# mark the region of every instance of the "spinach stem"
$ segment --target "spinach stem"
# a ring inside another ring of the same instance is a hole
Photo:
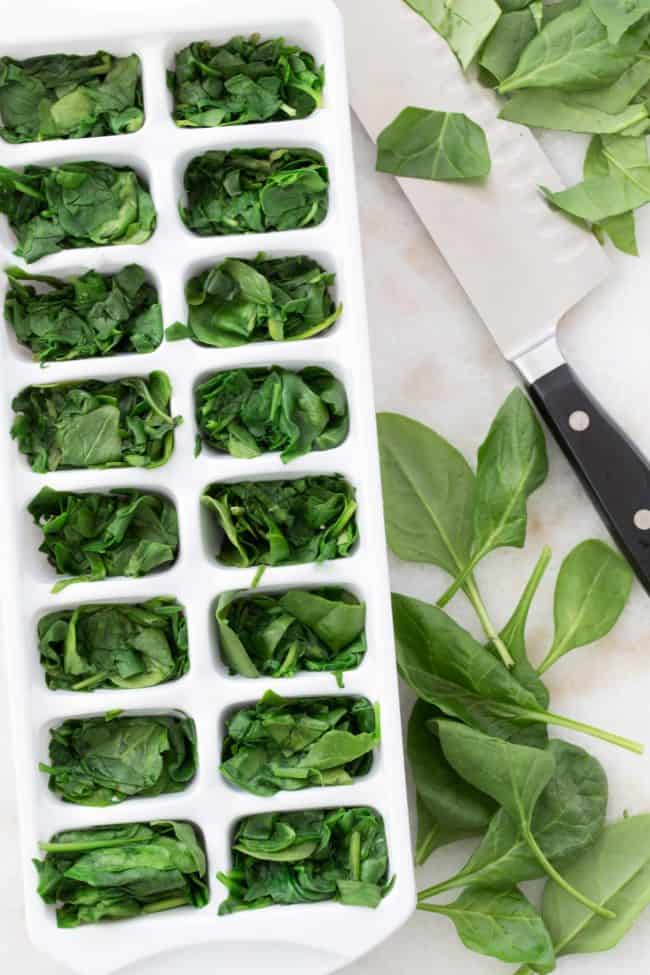
[[[478,563],[479,559],[476,555],[460,573],[448,588],[438,599],[436,605],[440,608],[444,608],[461,588],[465,587],[474,569]]]
[[[598,916],[610,920],[616,917],[615,913],[603,907],[572,887],[550,863],[537,843],[529,827],[522,822],[521,826],[524,837],[528,845],[547,875],[567,893]]]
[[[607,742],[637,754],[643,754],[645,748],[642,744],[595,727],[548,711],[528,711],[524,710],[521,715],[530,720],[570,729]]]
[[[421,901],[426,899],[456,888],[461,885],[465,886],[471,883],[471,879],[464,880],[463,874],[459,873],[446,880],[418,892],[417,899]]]
[[[497,632],[489,617],[487,610],[473,578],[470,577],[465,584],[465,591],[478,617],[486,636],[496,649],[502,661],[506,667],[513,667],[514,661],[505,644]]]

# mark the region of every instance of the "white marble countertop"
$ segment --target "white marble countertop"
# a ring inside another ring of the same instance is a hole
[[[493,415],[516,380],[392,177],[374,174],[374,149],[357,124],[355,136],[377,407],[403,412],[428,423],[466,452],[471,461]],[[650,211],[639,222],[641,260],[616,256],[613,278],[572,313],[559,335],[567,357],[601,401],[650,457],[648,366],[650,359],[650,312],[648,298],[648,272],[650,257]],[[554,709],[650,743],[647,699],[650,688],[650,605],[637,584],[628,609],[613,634],[598,645],[570,655],[553,670],[550,680]],[[551,473],[548,483],[530,501],[529,543],[524,551],[494,553],[478,572],[484,596],[497,623],[505,620],[518,596],[521,584],[545,542],[552,546],[555,557],[532,614],[529,635],[535,654],[541,657],[550,637],[553,577],[561,559],[574,544],[588,536],[606,537],[603,527],[559,451],[550,443]],[[23,922],[14,786],[5,709],[0,713],[0,834],[0,966],[19,975],[66,975],[67,971],[38,952],[29,944]],[[369,956],[347,969],[345,975],[392,975],[397,969],[424,975],[436,964],[448,975],[488,975],[509,969],[463,949],[447,919],[420,914]],[[650,810],[650,759],[636,757],[590,740],[589,747],[604,763],[610,779],[610,817]],[[620,975],[645,973],[650,952],[650,913],[612,954],[560,960],[557,971],[573,975],[607,975],[615,966]],[[421,598],[434,598],[444,587],[443,575],[433,568],[400,564],[392,560],[393,587]],[[450,874],[464,859],[468,850],[461,844],[436,853],[419,874],[420,887]],[[576,178],[579,153],[573,139],[546,140],[554,163],[570,181]],[[177,969],[158,960],[130,970],[130,975],[165,975]],[[208,964],[195,964],[190,954],[183,961],[194,974],[215,969]],[[451,608],[468,625],[472,621],[459,596]]]

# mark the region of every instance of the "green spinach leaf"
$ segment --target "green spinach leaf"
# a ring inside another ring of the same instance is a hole
[[[172,597],[158,597],[141,604],[87,604],[46,614],[38,620],[37,633],[40,659],[48,689],[91,692],[99,688],[134,689],[153,686],[181,677],[189,670],[187,625],[184,608]]]
[[[344,385],[327,370],[313,365],[296,372],[277,367],[236,369],[215,373],[195,389],[196,416],[198,428],[203,441],[213,448],[239,458],[252,458],[264,453],[280,451],[282,461],[286,463],[314,450],[328,450],[339,446],[347,437],[349,426],[348,405]]]
[[[174,99],[173,117],[177,125],[187,127],[208,127],[303,118],[311,114],[322,102],[325,75],[323,66],[319,68],[312,54],[297,46],[286,44],[282,38],[262,40],[257,33],[248,37],[238,36],[221,45],[213,45],[208,42],[194,42],[176,53],[174,70],[168,73],[168,84]]]
[[[155,371],[146,378],[134,377],[105,382],[93,380],[26,387],[12,402],[12,408],[17,415],[10,432],[21,452],[28,457],[32,470],[38,473],[77,468],[139,467],[152,468],[164,465],[170,458],[174,445],[174,429],[182,419],[170,416],[171,386],[167,373]]]
[[[200,500],[215,515],[223,536],[217,557],[224,565],[238,566],[298,564],[347,557],[358,538],[355,493],[351,485],[340,475],[320,475],[296,479],[216,484],[209,487]]]
[[[40,764],[40,770],[49,775],[49,788],[67,802],[89,806],[110,806],[133,797],[150,797],[183,791],[195,775],[197,766],[196,733],[194,722],[185,716],[157,715],[131,716],[110,712],[103,717],[67,720],[50,730],[49,764]]]
[[[456,901],[447,905],[419,903],[418,909],[446,916],[453,922],[464,945],[471,950],[511,963],[523,963],[542,967],[548,971],[554,967],[554,951],[550,936],[539,913],[519,890],[497,891],[479,888],[470,888],[462,893]]]
[[[55,252],[72,248],[144,243],[152,236],[156,223],[156,214],[151,196],[136,172],[128,167],[115,167],[102,162],[84,161],[49,167],[28,165],[22,173],[0,166],[0,212],[6,215],[19,244],[14,253],[30,263]]]
[[[480,53],[479,64],[497,82],[502,81],[514,71],[522,53],[528,44],[536,35],[540,28],[539,20],[542,4],[532,3],[530,5],[504,12],[486,41]]]
[[[329,292],[336,276],[324,270],[316,261],[304,256],[271,258],[261,254],[253,260],[227,259],[190,279],[186,288],[186,297],[189,311],[187,327],[178,324],[167,329],[167,340],[189,338],[206,346],[233,347],[251,342],[304,340],[326,332],[342,314],[342,305],[336,306]]]
[[[234,837],[232,870],[228,874],[220,873],[217,878],[228,888],[229,896],[219,907],[219,915],[283,904],[308,903],[330,900],[353,906],[377,907],[390,887],[388,876],[388,854],[383,820],[378,813],[367,807],[340,808],[329,810],[314,809],[296,812],[269,812],[248,817],[239,823]]]
[[[134,54],[122,58],[100,51],[88,56],[56,54],[33,57],[22,61],[7,57],[0,58],[0,136],[12,144],[52,139],[96,137],[134,132],[143,126],[144,118],[140,59]]]
[[[595,15],[607,29],[608,39],[614,45],[619,43],[622,37],[629,29],[650,13],[650,0],[591,0],[591,7]]]
[[[38,844],[46,856],[42,861],[34,860],[39,879],[38,892],[46,904],[56,905],[57,924],[61,928],[72,928],[89,923],[147,915],[188,905],[200,908],[207,904],[209,896],[205,853],[194,827],[184,822],[155,821],[68,831],[57,834],[47,843]]]
[[[331,587],[311,591],[293,590],[277,593],[244,595],[236,592],[226,593],[219,598],[216,615],[221,656],[230,673],[250,678],[265,676],[277,678],[290,677],[300,671],[331,671],[340,679],[342,672],[357,668],[367,649],[365,633],[365,605],[348,591]]]
[[[43,533],[43,541],[39,549],[57,573],[71,577],[56,583],[52,592],[57,592],[76,582],[95,581],[114,576],[140,577],[175,561],[179,546],[178,520],[174,505],[164,497],[143,493],[135,489],[117,489],[108,493],[87,493],[59,492],[45,486],[28,506],[28,510]]]
[[[344,786],[367,774],[372,766],[374,750],[380,742],[379,711],[365,698],[326,698],[284,699],[269,690],[257,704],[238,710],[227,719],[220,771],[227,780],[245,790],[259,796],[269,796],[281,791],[293,791],[309,787]]]
[[[32,351],[34,358],[42,363],[127,353],[150,353],[160,345],[163,335],[162,313],[156,289],[139,265],[130,265],[113,274],[102,274],[91,270],[77,277],[67,279],[27,273],[16,267],[7,269],[8,288],[5,300],[5,318],[14,330],[17,340]]]
[[[201,236],[229,235],[239,233],[258,233],[296,229],[320,224],[327,214],[329,177],[327,167],[321,154],[317,150],[296,148],[254,149],[212,150],[194,158],[186,169],[184,180],[187,204],[181,207],[181,215],[186,225],[192,232]]]
[[[444,112],[414,107],[406,107],[378,137],[376,170],[402,177],[411,177],[432,180],[461,180],[482,178],[489,174],[491,165],[487,141],[482,128],[462,113]]]
[[[405,0],[405,2],[424,18],[447,42],[458,58],[463,67],[467,68],[475,58],[481,47],[499,19],[501,10],[494,0],[457,0],[452,4],[439,0]]]

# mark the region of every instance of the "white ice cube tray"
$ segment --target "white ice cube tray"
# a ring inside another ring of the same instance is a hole
[[[6,325],[0,331],[2,363],[2,441],[5,461],[0,506],[14,585],[4,593],[4,648],[9,670],[27,919],[33,942],[78,973],[102,975],[151,955],[196,944],[210,945],[221,971],[268,971],[324,973],[338,970],[388,936],[413,910],[414,894],[369,352],[341,22],[332,0],[247,0],[221,5],[203,1],[178,8],[178,16],[139,9],[122,28],[114,22],[109,8],[79,27],[69,8],[52,5],[51,14],[0,45],[0,53],[22,58],[42,53],[89,53],[101,48],[118,54],[137,53],[141,59],[146,120],[140,132],[124,136],[0,146],[0,164],[16,167],[87,159],[134,167],[149,183],[159,221],[152,239],[144,245],[72,250],[51,255],[31,266],[35,273],[72,274],[91,268],[108,273],[134,261],[143,265],[157,285],[166,325],[187,317],[183,286],[192,275],[227,257],[310,255],[336,274],[336,298],[345,308],[333,330],[308,341],[257,344],[230,349],[205,348],[188,341],[162,345],[154,353],[58,363],[41,370]],[[345,674],[345,691],[339,691],[331,674],[305,673],[282,680],[229,677],[218,653],[214,609],[220,592],[249,588],[255,570],[222,567],[216,560],[211,515],[199,505],[200,492],[212,482],[290,477],[341,472],[356,487],[360,541],[351,557],[322,564],[267,568],[259,591],[330,585],[347,587],[366,603],[368,650],[360,668]],[[231,836],[240,817],[262,811],[368,804],[384,816],[394,887],[376,911],[330,903],[276,907],[218,918],[217,909],[225,894],[214,873],[231,868]],[[60,830],[151,819],[190,820],[202,833],[208,858],[211,899],[207,907],[67,930],[57,930],[54,910],[39,899],[31,858],[38,855],[37,843]],[[65,471],[35,475],[9,436],[12,396],[31,383],[141,375],[165,369],[173,385],[172,411],[184,417],[170,462],[162,468]],[[258,700],[269,687],[284,696],[363,695],[381,704],[382,739],[370,774],[349,787],[317,788],[262,799],[234,789],[218,772],[225,717],[234,707]],[[207,449],[195,460],[194,386],[209,373],[221,369],[278,363],[295,369],[312,363],[327,367],[344,382],[349,400],[351,432],[342,446],[283,465],[277,454],[243,461]],[[96,715],[114,708],[140,712],[182,710],[197,722],[199,775],[185,792],[96,809],[65,804],[52,794],[36,763],[47,758],[48,728],[66,718]],[[35,625],[43,613],[88,602],[138,602],[161,594],[175,595],[187,610],[191,671],[178,681],[143,690],[102,690],[89,694],[48,690],[39,661]],[[227,41],[232,35],[255,33],[299,43],[327,67],[324,106],[308,119],[210,129],[182,129],[173,124],[165,76],[176,51],[193,40]],[[73,586],[53,596],[55,573],[37,550],[42,537],[25,508],[44,484],[60,490],[92,491],[124,486],[159,492],[173,499],[179,515],[180,555],[173,567],[139,579],[120,578]],[[279,233],[200,238],[187,231],[177,214],[184,171],[191,159],[209,148],[259,147],[313,147],[324,154],[331,180],[328,216],[319,227]],[[0,219],[1,266],[23,263],[11,254],[16,244],[5,219]]]

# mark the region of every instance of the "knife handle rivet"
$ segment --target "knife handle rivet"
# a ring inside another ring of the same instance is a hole
[[[642,531],[650,531],[650,510],[646,509],[639,509],[634,516],[634,524],[636,528]]]
[[[569,425],[574,432],[585,432],[589,427],[591,422],[589,414],[581,410],[576,410],[569,415]]]

